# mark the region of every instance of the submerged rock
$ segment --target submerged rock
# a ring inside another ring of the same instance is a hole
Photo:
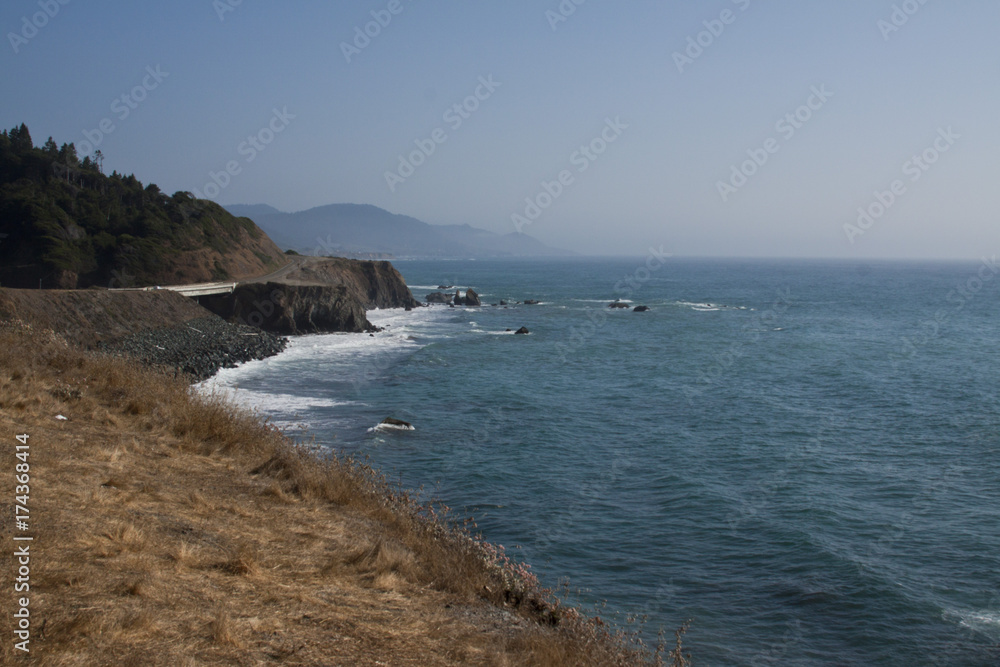
[[[389,417],[381,421],[381,424],[407,428],[413,429],[413,425],[408,422]]]
[[[520,334],[528,334],[531,332],[525,327],[523,326],[516,331],[515,330],[515,335]]]
[[[642,306],[637,306],[633,308],[633,312],[646,312],[650,310],[651,309],[647,306],[641,305]]]
[[[609,304],[608,303],[608,307],[614,309],[626,309],[630,308],[629,304],[621,301],[617,300]]]
[[[522,303],[525,305],[536,305],[540,304],[540,301],[532,299],[527,299]]]

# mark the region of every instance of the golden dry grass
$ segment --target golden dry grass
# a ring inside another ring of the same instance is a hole
[[[322,460],[294,445],[271,426],[219,399],[194,396],[185,382],[126,362],[79,352],[46,333],[9,325],[0,328],[0,437],[12,445],[15,434],[30,433],[32,552],[32,665],[259,665],[632,665],[658,660],[599,624],[559,605],[487,546],[437,518],[362,465],[339,459]],[[13,598],[13,568],[7,557],[0,578],[6,609]],[[14,476],[2,475],[0,505],[10,515]],[[11,640],[0,643],[0,664],[16,664]],[[12,638],[12,618],[5,613],[0,632]],[[6,520],[0,528],[8,545],[12,526]]]

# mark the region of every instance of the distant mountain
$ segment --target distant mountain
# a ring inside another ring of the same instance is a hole
[[[271,206],[264,204],[258,204],[254,205],[232,205],[223,207],[234,216],[239,217],[247,217],[252,218],[269,215],[282,214],[283,212]]]
[[[394,214],[372,205],[334,204],[295,213],[282,213],[267,205],[235,205],[226,207],[233,215],[250,217],[280,246],[310,255],[372,256],[464,258],[566,256],[573,253],[552,248],[525,234],[511,233],[503,235],[465,225],[432,225],[412,217]]]
[[[168,197],[154,184],[145,185],[133,175],[103,174],[100,153],[80,159],[73,143],[59,145],[50,137],[41,148],[35,147],[25,124],[0,133],[0,283],[5,287],[81,288],[91,286],[125,287],[235,279],[264,274],[282,266],[288,258],[250,219],[235,217],[213,202],[196,199],[184,191]]]

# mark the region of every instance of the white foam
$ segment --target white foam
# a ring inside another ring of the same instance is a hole
[[[732,306],[720,304],[678,301],[674,305],[684,306],[700,312],[713,312],[723,310],[752,310],[754,309],[744,306]]]
[[[684,306],[698,312],[714,312],[722,310],[727,307],[716,304],[695,302],[679,301],[674,303],[677,305]]]
[[[974,612],[946,612],[945,616],[951,616],[958,617],[960,625],[967,628],[984,635],[995,641],[1000,641],[1000,612],[989,610]]]
[[[413,431],[417,429],[411,425],[403,425],[381,423],[366,430],[370,433],[372,432],[399,431]]]
[[[333,408],[351,405],[359,405],[354,401],[347,401],[323,398],[316,396],[301,396],[289,394],[263,392],[252,390],[240,389],[237,393],[237,400],[262,407],[266,406],[269,411],[280,412],[291,412],[297,410],[313,408]]]
[[[601,299],[574,299],[576,298],[570,300],[572,301],[588,303],[600,303],[604,304],[613,303],[615,300],[607,298]],[[617,299],[618,302],[625,303],[633,303],[633,301],[628,299]]]
[[[280,373],[306,364],[313,367],[322,358],[345,360],[354,363],[359,359],[376,358],[418,349],[429,343],[414,338],[433,332],[445,313],[428,308],[420,308],[409,311],[402,309],[377,309],[368,312],[368,319],[374,324],[387,330],[371,335],[364,333],[337,333],[291,337],[286,350],[276,356],[243,364],[235,368],[221,369],[215,376],[193,386],[195,391],[205,394],[219,393],[242,406],[270,414],[286,415],[313,408],[336,408],[357,403],[316,395],[298,395],[241,389],[239,385],[246,380]]]

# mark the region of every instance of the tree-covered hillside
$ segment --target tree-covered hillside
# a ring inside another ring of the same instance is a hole
[[[167,196],[155,184],[144,185],[133,175],[103,174],[101,152],[80,159],[72,143],[59,146],[50,137],[40,149],[36,148],[25,125],[0,133],[0,287],[74,288],[91,286],[124,287],[246,277],[266,273],[284,261],[281,251],[249,218],[236,218],[213,202],[195,199],[186,191]]]

